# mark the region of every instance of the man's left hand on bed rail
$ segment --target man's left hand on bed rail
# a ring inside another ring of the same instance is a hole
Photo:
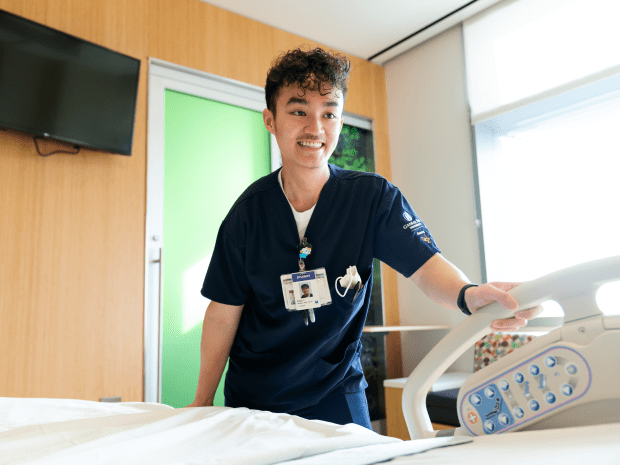
[[[518,302],[507,292],[521,283],[515,282],[493,282],[474,287],[468,288],[465,292],[465,300],[469,309],[473,314],[477,309],[496,301],[506,308],[511,310],[518,308]],[[515,331],[527,325],[528,320],[532,319],[542,312],[542,307],[538,306],[529,309],[521,310],[515,313],[514,317],[510,318],[494,320],[491,325],[491,329],[504,332]]]
[[[431,258],[411,276],[412,281],[432,300],[445,307],[457,309],[458,296],[462,288],[470,282],[464,273],[438,253]],[[470,313],[474,313],[477,309],[496,301],[509,310],[514,310],[518,308],[518,302],[507,292],[521,283],[511,282],[495,282],[467,288],[464,294],[465,304]],[[495,331],[515,331],[527,324],[527,320],[532,319],[541,312],[542,308],[536,307],[535,308],[518,311],[513,318],[495,320],[490,327]]]

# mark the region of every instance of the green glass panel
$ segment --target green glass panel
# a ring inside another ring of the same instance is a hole
[[[368,172],[375,172],[373,137],[372,131],[344,124],[342,129],[336,149],[330,158],[329,162],[345,169]]]
[[[270,135],[263,125],[262,113],[166,89],[165,96],[164,231],[163,280],[162,375],[162,402],[174,407],[182,407],[192,402],[197,385],[200,361],[200,344],[204,314],[208,301],[199,294],[214,246],[219,226],[234,202],[248,185],[271,170]],[[215,405],[224,405],[221,381],[215,400]]]

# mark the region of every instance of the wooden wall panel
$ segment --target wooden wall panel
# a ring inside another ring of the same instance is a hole
[[[316,43],[195,0],[15,0],[0,0],[0,8],[142,60],[141,77],[132,157],[125,157],[85,149],[78,155],[56,155],[46,158],[37,156],[31,136],[13,131],[0,131],[0,354],[0,396],[56,397],[91,399],[120,395],[126,400],[142,400],[145,181],[146,177],[147,75],[148,56],[263,87],[270,62],[288,49]],[[351,56],[353,67],[345,110],[374,119],[378,172],[390,179],[390,166],[384,68]],[[385,270],[386,323],[398,321],[395,272]],[[389,359],[400,360],[400,339],[391,351]],[[392,376],[399,377],[394,369],[395,361],[387,367]]]
[[[120,395],[126,400],[142,400],[143,302],[143,280],[146,136],[146,66],[142,68],[132,157],[127,157],[84,149],[77,155],[56,154],[45,158],[38,156],[31,136],[13,131],[0,131],[0,352],[4,354],[0,363],[0,396],[79,398],[95,400],[104,396]],[[146,58],[146,0],[132,2],[83,0],[79,2],[52,0],[0,0],[0,8],[68,33],[141,59]],[[63,144],[45,144],[57,148]]]

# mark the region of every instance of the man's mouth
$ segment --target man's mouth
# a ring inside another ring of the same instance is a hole
[[[320,148],[324,145],[323,144],[322,142],[310,141],[297,141],[299,142],[297,143],[303,147],[312,148]]]

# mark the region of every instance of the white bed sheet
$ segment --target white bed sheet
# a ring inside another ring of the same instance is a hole
[[[175,409],[159,404],[143,403],[110,404],[77,400],[0,398],[0,464],[61,464],[65,465],[106,464],[230,464],[257,465],[283,463],[300,465],[337,463],[359,465],[381,462],[398,456],[470,441],[470,438],[448,438],[406,442],[380,435],[354,424],[342,426],[326,422],[306,420],[295,416],[245,409],[218,407]]]
[[[0,398],[0,464],[61,464],[65,465],[112,464],[196,464],[365,465],[393,460],[394,465],[440,465],[455,463],[462,465],[479,465],[484,463],[566,465],[594,463],[601,465],[620,465],[620,423],[540,431],[518,432],[475,438],[462,437],[404,441],[382,436],[354,424],[342,426],[320,421],[310,421],[294,416],[253,410],[216,407],[188,409],[173,409],[165,405],[150,403],[130,403],[110,404],[77,400]]]

